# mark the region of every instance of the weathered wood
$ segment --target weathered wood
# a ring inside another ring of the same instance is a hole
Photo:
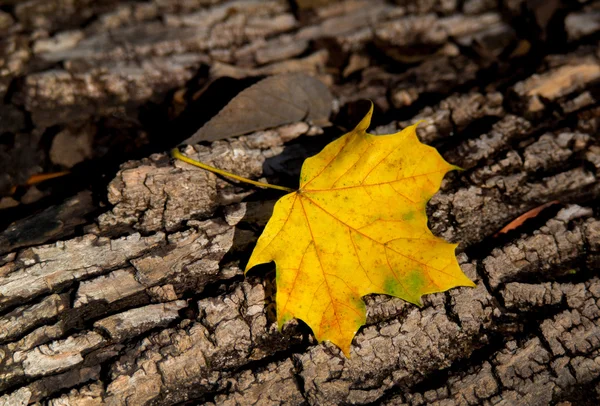
[[[600,388],[600,220],[598,214],[600,164],[598,86],[600,75],[596,19],[599,2],[565,6],[554,21],[532,2],[505,0],[501,13],[496,1],[377,1],[297,2],[297,9],[284,1],[155,0],[149,2],[0,0],[0,92],[5,104],[0,113],[0,132],[35,140],[48,128],[75,134],[77,128],[110,133],[110,119],[135,121],[134,132],[150,131],[137,121],[137,110],[173,91],[174,115],[189,108],[177,95],[204,66],[207,84],[224,75],[238,78],[299,70],[317,76],[331,88],[340,120],[358,99],[372,98],[382,118],[374,132],[389,132],[423,119],[417,135],[465,171],[450,174],[427,208],[432,231],[459,244],[460,267],[478,284],[476,289],[461,288],[425,297],[422,309],[385,295],[367,295],[368,321],[355,338],[349,360],[329,343],[317,344],[305,325],[293,320],[277,332],[273,311],[274,277],[267,269],[244,278],[241,270],[277,196],[231,182],[158,153],[123,164],[107,187],[107,208],[92,219],[89,195],[83,195],[14,223],[0,237],[0,404],[98,405],[193,404],[269,404],[544,405],[567,401],[595,405]],[[244,176],[286,182],[298,177],[301,161],[338,134],[338,130],[300,122],[228,140],[185,148],[186,155]],[[529,49],[539,39],[517,29],[520,20],[533,16],[541,31],[564,26],[563,47],[545,44]],[[517,230],[495,238],[496,231],[523,213],[556,199],[560,202]],[[1,179],[7,188],[23,181],[16,167]]]

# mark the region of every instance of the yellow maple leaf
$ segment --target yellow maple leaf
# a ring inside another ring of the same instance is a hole
[[[284,196],[276,203],[272,216],[259,239],[246,267],[246,271],[258,264],[276,261],[276,305],[279,328],[291,318],[298,318],[307,323],[319,341],[328,340],[337,345],[348,357],[353,336],[366,321],[366,311],[362,296],[373,293],[393,295],[420,306],[421,295],[444,291],[457,286],[476,286],[462,273],[455,256],[456,244],[451,244],[433,235],[428,228],[425,208],[428,201],[438,189],[445,174],[456,167],[446,162],[435,149],[420,143],[416,135],[416,124],[395,134],[378,136],[366,133],[373,111],[373,106],[355,129],[329,144],[318,154],[306,160],[302,166],[299,190]]]
[[[433,235],[427,226],[426,204],[438,189],[445,174],[456,167],[446,162],[435,149],[421,143],[416,136],[416,124],[395,134],[379,136],[366,133],[373,111],[373,105],[355,129],[329,144],[318,154],[305,160],[301,171],[300,188],[296,191],[280,186],[268,185],[242,178],[188,158],[173,150],[173,156],[186,162],[241,181],[291,192],[279,199],[274,208],[273,214],[259,239],[246,267],[246,272],[256,265],[276,261],[276,304],[279,329],[291,318],[298,318],[307,323],[319,341],[328,340],[334,343],[349,357],[351,340],[366,320],[366,309],[362,297],[372,293],[392,295],[418,305],[422,295],[444,291],[457,286],[476,286],[462,273],[455,256],[455,246]]]

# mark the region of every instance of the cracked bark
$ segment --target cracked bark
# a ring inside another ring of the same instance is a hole
[[[425,297],[422,309],[388,296],[367,295],[368,321],[355,338],[349,360],[330,344],[317,344],[304,325],[292,320],[280,333],[273,322],[274,277],[269,272],[244,278],[241,269],[272,207],[274,195],[243,187],[159,154],[123,163],[106,190],[107,208],[96,214],[89,195],[79,195],[10,226],[0,238],[0,404],[98,405],[193,404],[270,404],[543,405],[567,402],[596,404],[600,390],[600,220],[598,216],[600,149],[597,138],[600,115],[597,98],[600,75],[597,33],[598,2],[588,2],[564,11],[565,47],[555,51],[549,46],[532,56],[523,56],[523,38],[497,8],[497,1],[339,1],[302,12],[281,1],[187,1],[117,2],[0,0],[0,94],[3,98],[0,132],[35,140],[47,127],[67,131],[83,127],[101,130],[107,119],[135,117],[134,110],[182,89],[204,66],[208,80],[300,71],[315,75],[329,85],[339,108],[352,106],[354,101],[369,97],[387,116],[374,132],[389,132],[423,119],[417,135],[466,171],[449,175],[428,206],[430,224],[435,234],[459,244],[459,260],[465,273],[477,283],[477,289],[461,288]],[[224,141],[186,147],[186,155],[247,177],[276,181],[297,177],[300,162],[337,133],[301,122]],[[555,199],[560,202],[520,228],[496,239],[494,234],[518,215]],[[522,1],[505,1],[502,7],[517,20],[529,11]],[[22,182],[8,164],[0,186],[6,188]],[[344,66],[331,65],[334,52],[343,53]],[[406,64],[403,70],[388,69],[388,63]]]

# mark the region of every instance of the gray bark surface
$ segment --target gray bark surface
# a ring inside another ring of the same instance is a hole
[[[307,72],[329,85],[337,111],[368,97],[385,118],[373,132],[387,133],[424,119],[417,132],[423,142],[436,146],[446,159],[466,170],[449,174],[427,208],[433,233],[458,244],[458,256],[462,269],[478,286],[425,296],[423,308],[383,295],[367,295],[368,320],[353,341],[350,359],[329,343],[317,343],[304,324],[292,321],[277,331],[273,303],[275,287],[273,271],[255,272],[244,278],[242,269],[277,197],[231,182],[158,153],[123,164],[108,185],[105,208],[96,213],[89,195],[83,192],[0,232],[0,405],[161,405],[184,404],[249,405],[500,405],[597,404],[600,398],[600,144],[598,140],[600,64],[598,42],[600,3],[591,1],[559,6],[550,20],[544,8],[520,0],[340,1],[314,7],[318,2],[188,0],[131,2],[68,0],[0,1],[0,132],[22,137],[18,148],[27,149],[48,128],[74,133],[110,129],[109,119],[130,121],[139,107],[175,96],[205,67],[209,81],[224,77],[243,78],[289,72]],[[335,132],[307,120],[234,138],[186,147],[186,155],[245,177],[266,179],[272,183],[299,176],[300,162],[334,137]],[[525,19],[545,36],[555,35],[549,27],[561,27],[565,47],[532,42],[512,22]],[[523,213],[552,201],[558,202],[513,232],[495,234]],[[32,174],[11,169],[11,157],[0,150],[6,168],[0,186],[8,189]],[[342,65],[331,66],[337,52],[345,55]],[[142,135],[145,128],[128,129]]]

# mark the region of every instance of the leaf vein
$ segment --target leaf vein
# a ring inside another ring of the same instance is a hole
[[[357,260],[367,279],[368,279],[372,286],[376,287],[382,290],[383,292],[383,287],[379,286],[373,282],[373,281],[367,271],[363,265],[357,250],[356,244],[352,236],[352,229],[348,228],[350,239],[352,243]]]
[[[361,188],[365,188],[369,187],[386,185],[404,181],[412,179],[423,176],[426,176],[447,171],[444,169],[439,170],[427,173],[420,174],[414,175],[391,181],[369,184],[362,184],[344,187],[333,188],[325,189],[306,189],[304,186],[303,190],[307,192],[330,192],[342,190]]]
[[[306,254],[309,248],[313,242],[311,241],[307,246],[304,251],[301,258],[297,269],[295,270],[297,271],[293,280],[291,288],[288,290],[292,293],[294,289],[300,272],[300,270]],[[290,299],[291,295],[292,294],[289,294],[283,307],[281,311],[282,314],[286,309]],[[287,268],[290,269],[294,269],[292,268]]]
[[[302,199],[300,199],[300,203],[303,210],[304,214],[311,236],[317,257],[327,288],[328,294],[332,301],[333,296],[331,292],[331,289],[327,280],[326,275],[316,242],[308,216],[305,208]],[[338,316],[334,308],[334,313],[336,320],[339,332],[342,334],[340,321]]]
[[[392,149],[388,154],[383,157],[380,161],[376,163],[362,179],[360,184],[362,185],[372,172],[384,161],[394,152],[398,150],[395,149]]]
[[[355,168],[357,164],[361,161],[365,154],[370,151],[371,144],[368,144],[363,152],[359,155],[357,160],[347,169],[333,182],[331,187],[333,188],[338,181],[348,173],[351,169]]]
[[[322,174],[335,160],[344,149],[349,143],[350,138],[351,137],[347,136],[345,141],[341,148],[337,151],[328,163],[311,179],[304,185],[304,189],[307,186]]]
[[[309,200],[317,207],[335,219],[342,224],[369,239],[385,247],[391,251],[421,265],[441,273],[445,274],[454,278],[455,277],[443,271],[426,264],[412,257],[407,255],[388,247],[386,244],[376,240],[370,236],[364,233],[344,222],[338,218],[311,199],[305,196],[305,198]]]

